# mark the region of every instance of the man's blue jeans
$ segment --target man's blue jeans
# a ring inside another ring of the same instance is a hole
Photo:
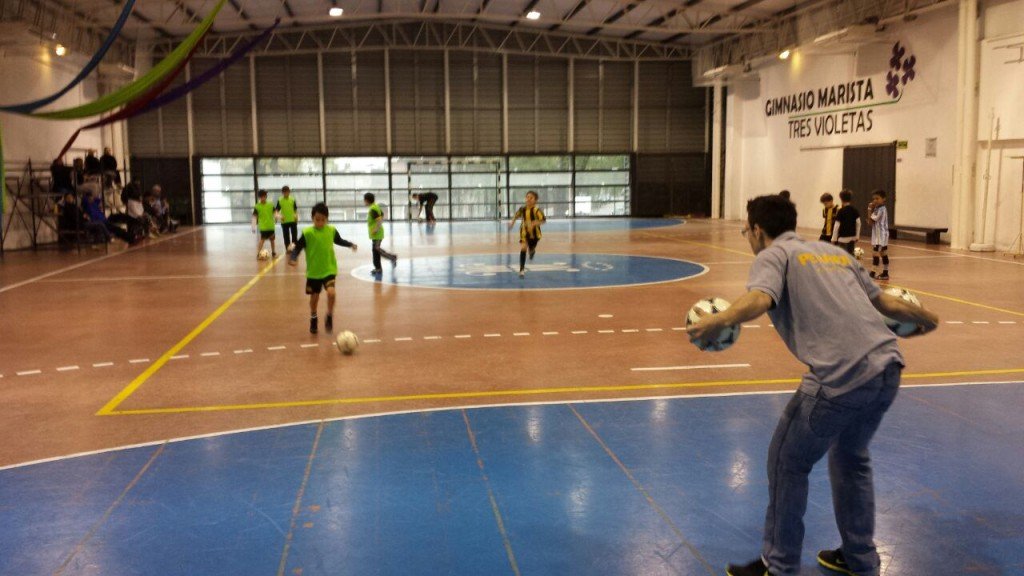
[[[808,499],[808,476],[812,468],[827,452],[834,510],[845,559],[851,570],[860,576],[875,576],[879,574],[880,562],[873,539],[875,517],[874,492],[869,445],[885,414],[897,395],[902,367],[894,362],[877,376],[851,392],[828,400],[821,392],[814,396],[798,391],[788,404],[776,428],[768,454],[769,504],[767,511],[762,555],[772,574],[780,576],[799,574],[804,530],[803,518]]]

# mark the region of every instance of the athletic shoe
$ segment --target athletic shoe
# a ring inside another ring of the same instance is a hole
[[[277,253],[273,251],[271,255],[272,259],[277,258]]]
[[[329,314],[328,314],[325,319],[325,329],[328,331],[332,331],[333,327],[333,316]]]
[[[519,272],[519,276],[520,278],[524,278],[525,276],[525,270],[522,270],[522,268]]]
[[[374,268],[376,269],[371,270],[371,274],[375,275],[379,275],[383,273],[382,269],[378,268]]]
[[[842,551],[839,548],[834,550],[823,550],[818,552],[817,557],[818,563],[823,567],[834,572],[851,576],[855,576],[845,561]]]
[[[869,277],[873,279],[877,278],[876,277],[876,272],[874,271],[870,271],[869,273]]]
[[[316,317],[311,317],[310,320],[310,326],[309,330],[311,334],[317,334],[318,330],[318,321]]]
[[[529,258],[531,262],[534,259],[535,251],[536,250],[533,249],[529,250]]]
[[[882,281],[886,281],[890,280],[890,277],[888,271],[883,271],[882,274],[877,277],[877,279]]]
[[[728,576],[772,576],[767,567],[761,558],[758,559],[744,566],[739,566],[731,564],[727,565],[727,570],[726,572]]]

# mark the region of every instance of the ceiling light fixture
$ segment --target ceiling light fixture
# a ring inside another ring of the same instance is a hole
[[[57,44],[55,47],[55,54],[58,56],[63,56],[65,55],[67,50],[65,46],[61,44]]]
[[[533,20],[537,20],[541,17],[541,13],[535,10],[531,10],[526,16],[527,19]]]
[[[343,8],[335,6],[335,7],[330,8],[329,13],[330,17],[340,17],[342,16],[344,12]]]
[[[787,50],[783,50],[779,55],[779,58],[783,60],[787,60],[790,56],[791,54],[790,50],[786,49]]]

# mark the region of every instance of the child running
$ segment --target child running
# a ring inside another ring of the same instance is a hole
[[[854,254],[857,241],[860,237],[861,227],[861,221],[859,211],[852,204],[852,191],[845,189],[840,192],[841,207],[836,216],[838,225],[833,227],[832,243],[844,248],[850,255]]]
[[[383,212],[379,206],[375,201],[375,195],[371,192],[364,194],[364,202],[369,208],[367,215],[367,222],[370,239],[372,243],[372,252],[374,269],[371,274],[378,275],[382,274],[381,261],[382,256],[390,261],[393,267],[397,261],[397,256],[388,252],[381,248],[381,244],[384,237],[383,218]]]
[[[873,249],[871,278],[886,281],[890,279],[889,272],[889,257],[887,252],[889,233],[887,209],[885,205],[886,191],[879,189],[872,193],[872,200],[868,206],[869,216],[872,222],[872,245]],[[880,258],[883,266],[882,273],[877,276],[876,272]]]
[[[333,313],[336,293],[335,288],[335,280],[337,273],[337,262],[333,246],[335,244],[350,248],[354,253],[357,249],[357,245],[342,238],[335,228],[327,224],[329,214],[328,207],[323,202],[315,204],[312,210],[313,227],[306,227],[296,241],[288,262],[288,266],[296,266],[299,254],[306,248],[306,293],[310,295],[310,334],[318,333],[318,322],[317,311],[320,291],[326,289],[328,301],[325,327],[329,332],[333,327]]]
[[[274,206],[267,202],[267,198],[268,194],[266,190],[259,190],[258,195],[259,201],[255,206],[252,214],[254,220],[253,233],[258,228],[260,236],[259,246],[257,252],[257,259],[259,259],[259,253],[263,250],[266,240],[270,239],[272,254],[272,258],[276,258],[275,229]]]
[[[525,274],[525,266],[528,249],[529,259],[533,260],[538,242],[542,236],[541,225],[547,221],[544,214],[536,205],[539,198],[537,192],[530,190],[526,195],[526,204],[518,209],[508,227],[510,231],[517,220],[522,219],[522,223],[520,227],[520,264],[519,277],[523,278]]]
[[[297,226],[298,214],[298,207],[295,199],[290,196],[291,191],[289,186],[284,186],[282,189],[282,197],[278,199],[274,210],[280,215],[281,226],[283,234],[283,242],[287,251],[293,248],[292,243],[298,240]]]

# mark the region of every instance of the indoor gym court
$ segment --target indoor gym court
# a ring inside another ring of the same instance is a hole
[[[696,220],[606,220],[551,221],[525,279],[501,271],[501,262],[518,254],[500,223],[392,224],[387,233],[399,264],[376,283],[367,276],[369,253],[340,250],[336,330],[351,329],[363,339],[355,355],[340,356],[330,333],[309,334],[302,271],[250,258],[252,235],[245,226],[190,229],[141,247],[88,260],[9,253],[3,267],[2,309],[28,311],[0,339],[4,407],[0,506],[5,520],[1,574],[429,574],[719,574],[724,563],[758,544],[765,498],[764,454],[776,419],[802,373],[764,317],[743,327],[738,344],[723,353],[699,352],[681,331],[685,309],[702,296],[741,294],[752,257],[737,223]],[[878,497],[878,539],[886,574],[1012,574],[1024,572],[1022,435],[1024,296],[1019,289],[1021,261],[894,242],[894,282],[913,290],[943,319],[935,334],[900,342],[907,359],[903,390],[874,443]],[[824,465],[813,472],[805,551],[831,546],[836,538]],[[80,304],[58,309],[37,303],[58,301],[71,290]],[[340,225],[343,236],[359,243],[362,224]]]

